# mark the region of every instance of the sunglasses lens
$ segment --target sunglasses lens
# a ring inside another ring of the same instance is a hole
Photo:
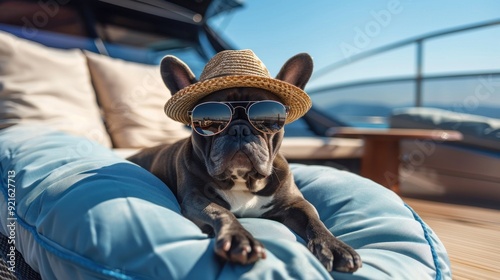
[[[267,133],[275,133],[279,131],[284,126],[287,116],[287,112],[285,106],[280,103],[276,102],[268,101],[263,101],[252,104],[248,109],[248,117],[251,123],[254,127],[262,132]]]
[[[208,136],[216,134],[220,132],[226,128],[229,123],[231,119],[232,113],[230,108],[224,104],[220,103],[204,103],[195,107],[192,112],[192,126],[195,131],[199,134],[204,136]]]

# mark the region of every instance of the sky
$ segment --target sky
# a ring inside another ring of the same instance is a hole
[[[242,9],[236,10],[228,15],[215,18],[211,24],[237,49],[252,49],[270,70],[271,74],[276,75],[285,61],[296,53],[307,52],[313,56],[316,71],[336,62],[347,60],[353,55],[392,43],[431,32],[500,18],[500,1],[496,0],[319,0],[314,1],[302,0],[246,0]],[[500,71],[500,25],[431,40],[424,42],[424,74],[451,72],[493,70]],[[322,76],[313,75],[308,88],[317,88],[332,82],[339,83],[361,79],[411,75],[415,74],[415,46],[411,45],[348,66]]]

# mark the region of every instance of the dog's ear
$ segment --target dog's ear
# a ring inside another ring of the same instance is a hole
[[[294,56],[287,61],[283,66],[278,74],[276,78],[277,79],[287,82],[296,86],[303,89],[309,80],[311,76],[313,69],[313,61],[310,55],[306,53],[301,53]]]
[[[170,91],[173,96],[176,93],[180,90],[198,81],[190,69],[186,64],[176,57],[168,55],[163,58],[161,62],[160,69],[162,78],[165,84]]]

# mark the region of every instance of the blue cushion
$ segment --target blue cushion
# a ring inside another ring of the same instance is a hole
[[[332,276],[337,279],[450,279],[451,275],[446,251],[437,237],[398,196],[379,185],[353,174],[322,166],[291,165],[295,179],[306,198],[316,206],[321,218],[334,234],[357,250],[363,259],[363,268],[352,274],[334,272],[330,275],[289,229],[277,222],[260,219],[241,219],[242,224],[265,244],[268,258],[253,265],[243,266],[219,261],[213,251],[214,241],[203,233],[190,221],[181,216],[179,206],[172,194],[163,183],[143,169],[117,156],[110,150],[88,140],[38,127],[29,127],[17,125],[0,131],[0,175],[3,181],[10,176],[12,185],[2,184],[0,199],[0,232],[7,236],[14,234],[17,248],[23,255],[27,263],[47,279],[242,279],[326,279]],[[9,188],[15,188],[15,210],[12,217],[6,209],[9,197]],[[11,217],[17,218],[14,233],[7,227]]]

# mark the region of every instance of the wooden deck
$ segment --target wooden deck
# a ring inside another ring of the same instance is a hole
[[[482,280],[491,279],[500,279],[500,210],[454,204],[407,198],[403,198],[407,204],[411,206],[421,217],[436,233],[447,249],[450,259],[453,279],[478,279]]]

